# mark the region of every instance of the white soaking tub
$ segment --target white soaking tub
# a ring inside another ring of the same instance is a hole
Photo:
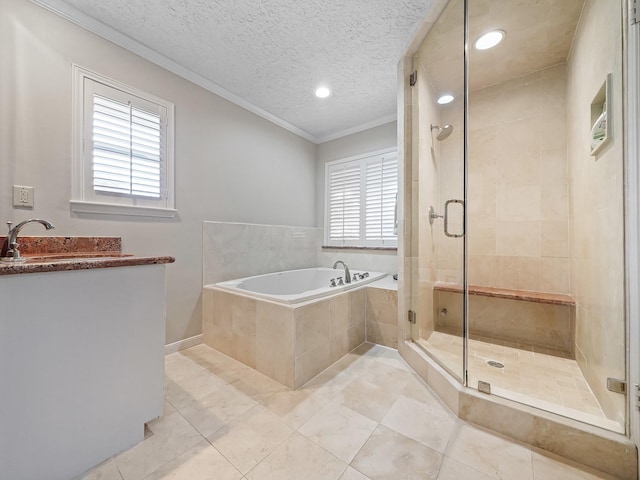
[[[378,272],[351,271],[352,283],[344,283],[345,271],[341,268],[336,269],[319,267],[266,274],[216,283],[215,287],[231,292],[246,295],[284,304],[295,304],[335,294],[367,284],[384,277],[387,274]],[[338,277],[342,277],[344,285],[330,286],[332,278],[338,283]],[[358,278],[364,274],[368,276],[362,279]]]

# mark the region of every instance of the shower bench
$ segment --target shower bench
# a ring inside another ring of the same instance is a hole
[[[468,289],[469,299],[469,330],[472,338],[487,338],[525,347],[542,347],[558,355],[574,358],[575,313],[576,302],[571,295],[470,285]],[[462,306],[461,295],[463,291],[462,285],[442,282],[438,282],[433,285],[434,324],[436,330],[461,334],[462,330]]]

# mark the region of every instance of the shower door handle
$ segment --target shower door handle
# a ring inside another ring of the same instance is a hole
[[[448,212],[449,204],[454,203],[461,204],[464,212],[464,201],[457,199],[450,199],[445,202],[444,213],[444,232],[447,237],[458,238],[463,237],[465,233],[464,230],[464,222],[463,225],[463,230],[461,234],[450,233],[448,229],[448,219],[449,217]]]

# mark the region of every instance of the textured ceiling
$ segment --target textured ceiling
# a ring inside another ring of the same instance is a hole
[[[499,28],[507,33],[504,40],[492,49],[481,51],[470,48],[469,69],[469,89],[474,91],[534,72],[567,61],[575,31],[585,0],[474,0],[469,3],[469,36],[472,44],[482,33]],[[417,55],[425,64],[432,85],[437,95],[450,91],[458,96],[462,93],[463,77],[463,0],[451,0],[430,32]]]
[[[320,141],[367,124],[378,124],[395,119],[397,91],[397,65],[413,36],[427,15],[434,0],[109,0],[36,0],[41,4],[74,20],[74,12],[86,15],[146,46],[165,57],[208,80],[273,116],[308,133],[307,138]],[[325,100],[316,99],[313,92],[321,83],[333,89],[333,95]]]

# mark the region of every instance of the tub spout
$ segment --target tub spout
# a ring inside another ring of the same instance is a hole
[[[338,264],[342,264],[344,268],[345,272],[345,283],[351,283],[351,277],[349,269],[347,265],[342,261],[339,260],[334,263],[333,268],[333,269],[337,269]]]

